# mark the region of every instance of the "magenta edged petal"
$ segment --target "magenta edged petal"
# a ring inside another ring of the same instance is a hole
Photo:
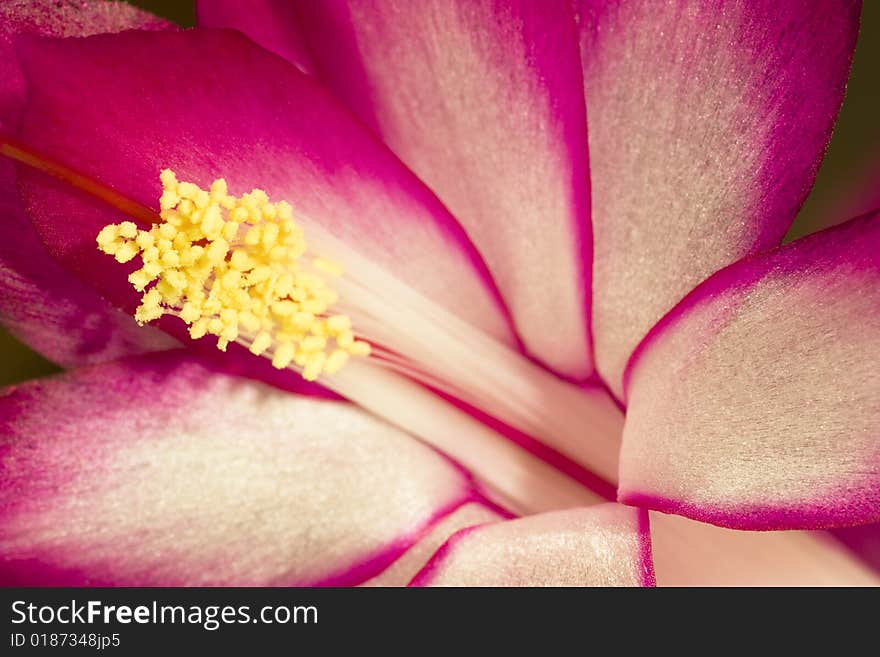
[[[132,318],[114,308],[93,289],[66,274],[49,256],[20,206],[13,164],[0,160],[0,219],[3,223],[3,238],[0,242],[0,322],[18,338],[48,358],[64,366],[73,366],[113,359],[121,356],[171,347],[176,343],[158,331],[138,329]],[[15,33],[77,36],[135,28],[146,29],[164,29],[169,25],[152,15],[121,3],[59,3],[53,0],[31,0],[26,2],[7,2],[0,4],[0,129],[8,129],[15,124],[24,99],[24,84],[10,40]]]
[[[492,505],[485,500],[477,498],[468,501],[441,519],[416,543],[380,574],[364,582],[363,585],[373,587],[406,586],[426,564],[437,550],[455,533],[467,528],[491,522],[496,522],[511,517],[509,513]]]
[[[726,3],[685,0],[649,4],[640,0],[579,0],[579,20],[586,100],[590,121],[589,142],[593,200],[594,282],[593,327],[598,371],[618,395],[622,390],[621,376],[631,352],[650,327],[696,284],[724,266],[744,256],[779,244],[812,183],[843,96],[858,28],[860,3],[852,0],[736,0]]]
[[[238,0],[197,0],[196,5],[197,23],[200,27],[217,28],[232,28],[240,31],[262,47],[283,57],[303,71],[308,73],[311,68],[306,44],[298,29],[296,14],[296,4],[287,0],[249,0],[245,2]]]
[[[412,581],[412,586],[653,586],[654,579],[646,512],[613,504],[602,504],[593,507],[552,512],[501,522],[491,523],[462,530],[451,537]]]
[[[329,1],[299,4],[301,34],[307,41],[316,75],[366,123],[433,189],[463,225],[487,263],[510,310],[525,347],[537,359],[569,377],[582,378],[593,372],[589,329],[591,250],[586,120],[573,16],[567,1],[434,0],[426,2]]]
[[[19,339],[49,359],[65,367],[70,367],[110,360],[128,355],[171,348],[179,343],[157,329],[138,327],[133,318],[115,308],[92,288],[66,272],[51,258],[18,204],[18,195],[11,181],[15,174],[10,162],[0,161],[0,216],[3,222],[3,238],[0,242],[0,323]]]
[[[76,40],[27,39],[19,42],[18,53],[28,81],[29,102],[17,137],[29,147],[73,168],[147,207],[157,207],[160,169],[173,168],[180,178],[207,187],[214,178],[224,177],[235,195],[259,186],[277,200],[288,199],[297,211],[359,250],[362,255],[472,323],[503,339],[511,339],[507,322],[484,268],[460,228],[430,191],[311,80],[285,61],[231,31],[200,30],[184,32],[134,32]],[[104,224],[119,221],[121,212],[37,171],[20,171],[25,208],[53,255],[120,307],[131,312],[138,298],[125,281],[127,270],[94,248],[95,235]]]
[[[748,529],[820,528],[876,522],[880,517],[880,354],[880,213],[874,213],[733,265],[702,283],[654,327],[632,356],[627,378],[628,408],[621,455],[619,500],[728,527]]]
[[[349,404],[288,395],[257,383],[222,374],[179,351],[96,366],[4,391],[0,399],[0,578],[7,584],[232,585],[356,584],[378,574],[432,530],[444,517],[475,497],[467,474],[442,456]]]
[[[653,552],[651,536],[650,517],[646,508],[638,509],[638,522],[639,554],[640,564],[639,571],[641,579],[640,584],[645,587],[655,587],[657,583],[653,559]]]

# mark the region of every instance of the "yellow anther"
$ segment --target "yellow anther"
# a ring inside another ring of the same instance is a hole
[[[260,226],[256,225],[249,228],[245,236],[244,241],[246,245],[251,246],[255,246],[260,243],[261,239],[262,231]]]
[[[130,242],[125,242],[119,246],[115,253],[116,260],[120,263],[125,263],[130,261],[138,254],[138,250],[136,246]]]
[[[169,168],[159,174],[163,189],[159,201],[161,223],[140,231],[135,223],[128,220],[104,227],[96,237],[98,249],[124,263],[140,255],[142,266],[127,277],[134,288],[143,294],[134,318],[142,324],[172,313],[186,323],[194,340],[211,334],[217,338],[217,348],[224,352],[229,342],[238,341],[256,355],[271,355],[272,364],[279,369],[295,364],[308,381],[337,372],[351,356],[368,356],[371,345],[356,338],[349,317],[341,314],[328,314],[339,297],[329,284],[330,278],[344,273],[342,267],[327,258],[310,256],[302,227],[295,222],[292,206],[284,201],[272,203],[264,191],[256,188],[240,197],[230,196],[225,179],[214,180],[207,192],[191,182],[180,182]]]
[[[160,174],[160,181],[162,184],[164,190],[172,189],[176,189],[178,182],[175,173],[170,169],[163,169]]]
[[[230,258],[230,265],[240,271],[244,271],[250,268],[250,260],[246,251],[242,249],[236,249],[232,254]]]
[[[174,208],[180,201],[180,198],[176,191],[169,189],[162,193],[160,200],[160,209],[164,211]]]
[[[221,234],[225,239],[229,241],[233,241],[237,236],[240,224],[234,221],[230,221],[225,223],[222,230]]]
[[[321,257],[313,259],[313,264],[319,271],[332,276],[341,276],[344,272],[342,267],[336,263],[328,259]]]
[[[180,318],[189,325],[201,317],[201,313],[197,306],[190,302],[185,302],[180,312]]]
[[[306,312],[295,312],[291,317],[291,323],[295,329],[304,331],[308,330],[315,320],[315,318],[313,314]]]
[[[119,231],[119,236],[123,238],[130,239],[134,239],[137,235],[137,227],[135,223],[130,221],[124,221],[118,225]]]
[[[241,273],[236,269],[230,269],[224,273],[221,280],[223,287],[232,290],[237,288],[241,279]]]
[[[285,342],[277,345],[272,361],[272,365],[278,369],[284,369],[290,364],[295,354],[295,348],[293,344],[289,342]]]
[[[290,222],[293,217],[292,206],[288,202],[284,201],[280,201],[276,206],[277,218],[283,222]]]
[[[234,324],[230,324],[225,326],[220,335],[224,339],[228,341],[235,341],[238,336],[238,326]]]
[[[168,250],[162,255],[161,260],[162,264],[169,267],[177,267],[180,263],[180,258],[177,252],[172,250]]]
[[[177,228],[170,224],[166,223],[159,226],[158,233],[162,238],[169,240],[173,240],[177,233]]]
[[[321,299],[314,298],[304,300],[300,304],[300,309],[305,313],[315,315],[319,315],[325,312],[327,305]]]
[[[142,269],[136,271],[129,275],[128,280],[136,291],[143,292],[147,285],[153,281],[155,277],[150,275],[142,268]]]
[[[136,239],[136,244],[142,251],[154,246],[155,242],[155,239],[152,233],[144,231],[140,231]]]
[[[343,332],[351,330],[351,322],[349,317],[345,315],[334,315],[327,319],[326,324],[328,331],[333,335],[337,335]]]
[[[327,358],[326,354],[322,352],[318,352],[310,355],[307,359],[302,374],[303,378],[310,381],[316,380],[321,373],[326,363]]]
[[[337,372],[345,365],[349,358],[349,353],[342,349],[335,349],[328,358],[324,369],[329,375]]]
[[[195,197],[199,190],[198,186],[192,183],[188,182],[182,182],[177,184],[177,191],[182,198],[187,199],[192,199]]]
[[[283,318],[288,318],[296,311],[297,307],[294,302],[287,300],[281,300],[283,301],[278,301],[272,304],[271,311],[277,316]]]
[[[226,196],[228,191],[227,188],[227,184],[225,180],[221,178],[213,181],[210,187],[210,198],[216,202],[223,200]]]
[[[239,206],[234,208],[230,211],[229,216],[230,220],[235,222],[242,223],[248,220],[249,216],[248,210],[243,207]]]
[[[256,331],[261,327],[261,323],[258,317],[253,313],[249,311],[241,311],[238,316],[238,320],[239,322],[245,330],[252,333]]]
[[[292,275],[288,274],[284,274],[279,277],[275,284],[274,291],[278,296],[283,298],[288,296],[293,291],[294,285],[294,279]]]
[[[163,273],[163,280],[168,282],[172,289],[179,291],[183,291],[187,284],[186,275],[177,270],[171,269]]]
[[[119,237],[119,227],[116,225],[107,225],[99,233],[96,239],[99,246],[99,248],[116,242]]]
[[[327,344],[326,338],[314,335],[310,335],[302,340],[300,345],[301,349],[307,352],[312,353],[324,350]]]
[[[371,352],[371,348],[370,344],[364,341],[355,341],[348,351],[352,356],[363,357],[369,356]]]
[[[194,203],[197,209],[203,209],[207,208],[210,202],[210,194],[203,190],[199,189],[193,198]]]
[[[270,347],[273,341],[273,340],[270,334],[266,332],[260,332],[254,339],[250,347],[250,351],[256,355],[260,355]]]
[[[228,251],[228,243],[222,239],[217,239],[211,243],[206,252],[205,255],[211,263],[219,263],[224,260]]]
[[[350,349],[353,345],[355,341],[353,332],[350,330],[344,330],[339,333],[336,337],[336,341],[339,346],[344,349]]]
[[[277,242],[280,230],[280,229],[277,223],[266,223],[263,227],[261,241],[268,248],[273,247]]]
[[[205,336],[208,330],[208,320],[205,318],[203,318],[198,320],[191,324],[189,328],[189,332],[190,336],[194,339],[198,339]]]

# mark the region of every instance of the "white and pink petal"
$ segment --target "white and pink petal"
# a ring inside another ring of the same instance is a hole
[[[290,395],[258,383],[222,374],[179,351],[100,365],[6,390],[0,399],[0,577],[6,585],[351,585],[374,577],[432,531],[437,522],[475,498],[468,475],[443,456],[349,404]]]
[[[576,36],[570,5],[564,0],[533,2],[526,0],[431,0],[426,2],[355,0],[299,4],[299,35],[306,41],[315,73],[364,123],[371,127],[414,172],[431,187],[462,224],[492,271],[526,349],[546,365],[570,377],[583,378],[593,372],[589,321],[591,249],[589,179],[585,112]]]
[[[451,536],[462,530],[491,522],[497,522],[511,517],[508,512],[482,499],[477,498],[464,504],[437,522],[423,538],[378,575],[363,583],[363,585],[376,587],[407,586]]]
[[[816,528],[862,524],[880,521],[880,243],[880,214],[871,214],[732,265],[701,284],[655,326],[636,351],[627,371],[627,414],[621,454],[619,500],[726,526],[747,529]]]
[[[619,396],[623,371],[631,352],[648,330],[698,282],[742,256],[774,246],[781,240],[811,186],[844,93],[859,22],[860,2],[853,0],[734,0],[726,3],[683,0],[655,3],[636,0],[578,0],[578,18],[588,114],[594,245],[593,329],[598,371]]]
[[[291,201],[297,213],[358,250],[359,254],[467,321],[501,339],[512,340],[507,320],[483,265],[457,223],[435,197],[387,149],[368,134],[311,79],[280,58],[231,31],[197,30],[184,32],[130,32],[78,40],[29,39],[18,42],[18,54],[28,82],[29,101],[16,138],[28,148],[106,186],[126,200],[147,208],[156,208],[161,187],[157,175],[165,167],[175,170],[180,178],[207,187],[214,178],[225,177],[233,194],[260,187],[274,199]],[[123,309],[132,311],[138,300],[116,264],[92,246],[101,226],[120,220],[121,210],[39,171],[21,168],[20,177],[26,210],[53,256]]]
[[[571,509],[471,527],[460,531],[450,538],[413,580],[412,585],[419,586],[654,586],[654,575],[647,513],[615,504],[602,504],[587,508]]]

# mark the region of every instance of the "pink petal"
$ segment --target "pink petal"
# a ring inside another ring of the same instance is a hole
[[[880,215],[875,213],[792,243],[776,251],[735,264],[702,283],[653,329],[636,351],[629,368],[628,409],[621,456],[619,500],[726,526],[751,529],[809,528],[861,524],[880,520],[880,350]]]
[[[196,0],[197,23],[200,27],[237,29],[264,48],[283,57],[305,72],[309,72],[311,68],[306,44],[296,27],[296,5],[288,0],[249,0],[245,2],[238,0]]]
[[[867,567],[823,532],[785,531],[760,532],[732,530],[661,513],[651,513],[651,538],[658,586],[880,586],[880,575]]]
[[[8,129],[21,105],[24,85],[9,38],[15,34],[35,34],[49,36],[77,37],[105,33],[114,33],[129,29],[159,30],[172,28],[170,24],[149,13],[121,2],[78,2],[51,0],[5,0],[0,6],[0,127]]]
[[[67,276],[49,256],[20,207],[13,164],[4,160],[0,164],[0,214],[5,232],[0,243],[0,322],[19,339],[55,362],[65,366],[75,366],[173,346],[174,342],[158,330],[140,330],[131,317],[115,309],[91,288]],[[10,40],[14,33],[77,36],[135,28],[160,29],[168,25],[151,15],[121,3],[59,3],[53,0],[32,0],[25,2],[16,1],[0,3],[0,128],[9,129],[15,122],[23,101],[24,85]]]
[[[594,329],[598,371],[618,395],[621,391],[621,376],[631,352],[652,325],[695,285],[715,271],[745,255],[778,244],[812,184],[843,95],[858,26],[860,3],[850,0],[737,0],[723,4],[676,0],[659,4],[630,0],[579,0],[581,45],[590,128],[589,143],[593,189],[594,269]]]
[[[507,516],[481,502],[475,501],[465,504],[438,522],[429,533],[380,574],[364,583],[365,586],[405,586],[422,569],[432,556],[452,535],[461,530],[478,525],[503,520]]]
[[[0,574],[6,584],[251,585],[355,584],[376,575],[431,529],[439,519],[472,497],[469,481],[460,469],[432,450],[348,404],[297,397],[252,382],[217,373],[177,351],[92,367],[6,391],[0,402],[2,483],[0,487]]]
[[[29,147],[115,189],[129,199],[147,207],[157,206],[159,170],[169,166],[183,179],[207,187],[214,178],[224,176],[235,194],[260,186],[274,198],[289,200],[302,213],[359,250],[361,254],[478,327],[509,340],[509,330],[484,268],[460,228],[435,197],[380,144],[367,134],[309,78],[290,65],[232,31],[197,30],[184,32],[135,32],[77,40],[27,40],[19,43],[19,56],[29,84],[29,103],[18,138]],[[95,234],[104,224],[119,221],[121,212],[37,171],[20,171],[27,211],[53,256],[125,310],[132,311],[139,296],[132,291],[120,266],[94,247]]]
[[[418,586],[653,586],[654,578],[646,513],[613,504],[604,504],[592,507],[551,512],[508,521],[488,524],[461,531],[450,538],[411,583]]]
[[[51,360],[65,367],[96,363],[134,354],[171,348],[178,343],[158,329],[138,327],[133,318],[113,307],[92,288],[67,274],[48,254],[20,206],[17,192],[12,182],[15,176],[13,164],[0,160],[0,214],[4,227],[3,238],[0,242],[0,323],[20,340]]]
[[[316,74],[436,192],[465,228],[486,261],[512,313],[515,325],[529,353],[568,377],[584,377],[592,372],[589,329],[590,275],[589,193],[585,114],[573,21],[568,4],[561,0],[547,2],[478,0],[391,2],[335,0],[300,4],[301,32],[308,44]]]

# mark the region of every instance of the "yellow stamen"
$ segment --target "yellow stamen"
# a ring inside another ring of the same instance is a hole
[[[207,192],[191,182],[180,182],[173,171],[166,169],[159,174],[163,189],[159,199],[161,222],[144,231],[131,221],[105,226],[96,237],[98,248],[123,264],[140,255],[143,266],[128,276],[129,283],[144,296],[134,316],[140,325],[171,313],[187,323],[192,339],[215,335],[218,349],[225,352],[228,342],[238,341],[256,355],[268,355],[276,368],[283,369],[293,363],[302,368],[302,376],[309,381],[340,370],[351,356],[369,356],[370,343],[355,339],[349,316],[329,313],[338,296],[326,279],[343,274],[343,268],[325,257],[306,257],[307,247],[302,228],[295,222],[291,205],[285,202],[272,203],[264,191],[256,189],[240,197],[231,196],[223,179],[214,180]]]

